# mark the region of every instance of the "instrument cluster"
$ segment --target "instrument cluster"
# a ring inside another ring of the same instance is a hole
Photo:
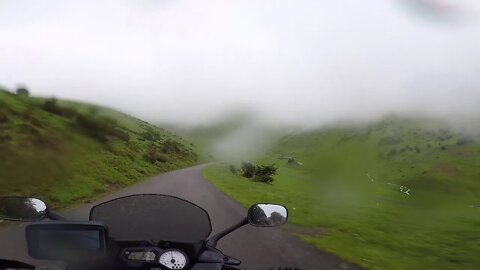
[[[140,247],[136,248],[127,248],[123,249],[122,254],[122,259],[128,263],[142,263],[159,264],[163,266],[168,269],[175,270],[181,270],[186,268],[188,264],[188,257],[185,252],[179,249],[167,249],[163,250],[159,248],[153,247]]]

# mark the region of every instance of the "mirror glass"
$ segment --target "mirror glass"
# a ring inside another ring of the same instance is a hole
[[[288,216],[287,208],[281,205],[271,204],[257,204],[252,206],[249,210],[248,215],[248,219],[251,225],[255,226],[270,227],[279,226],[284,224],[287,220]]]
[[[34,221],[44,219],[47,213],[47,205],[42,201],[36,198],[18,197],[0,197],[0,219],[8,220],[27,221]]]

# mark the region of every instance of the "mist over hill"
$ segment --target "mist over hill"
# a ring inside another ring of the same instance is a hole
[[[387,132],[391,136],[400,137],[411,132],[423,132],[443,130],[450,133],[458,138],[476,138],[480,136],[480,115],[462,116],[448,116],[442,117],[434,115],[418,114],[386,114],[382,116],[360,120],[346,119],[319,124],[304,125],[280,124],[267,120],[256,112],[245,110],[236,110],[235,113],[223,115],[207,124],[196,125],[159,123],[159,125],[173,132],[180,134],[191,141],[197,146],[199,151],[209,159],[223,160],[238,159],[250,160],[262,155],[277,144],[280,139],[286,136],[293,136],[326,130],[344,129],[351,130],[359,134],[366,133],[374,127],[388,123],[392,126]]]
[[[176,1],[100,1],[61,2],[53,0],[42,1],[42,5],[32,5],[26,0],[5,1],[0,12],[0,33],[1,41],[0,82],[13,89],[17,83],[25,83],[38,95],[80,100],[115,108],[150,122],[160,123],[167,122],[191,125],[210,125],[221,115],[234,113],[240,106],[255,111],[255,118],[274,125],[296,125],[314,127],[338,121],[374,121],[389,114],[412,115],[430,115],[442,118],[480,115],[480,80],[478,74],[480,38],[480,2],[475,0],[424,0],[358,1],[306,0],[297,2],[259,1],[250,0],[237,2],[180,0]]]

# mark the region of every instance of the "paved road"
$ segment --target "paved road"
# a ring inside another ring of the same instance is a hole
[[[242,269],[265,269],[283,267],[297,267],[301,269],[310,269],[314,270],[325,269],[360,269],[354,265],[349,264],[328,253],[320,251],[300,241],[295,237],[278,228],[257,228],[247,225],[222,239],[217,247],[227,254],[242,260]],[[204,167],[202,165],[163,174],[119,191],[95,202],[77,207],[61,214],[73,220],[87,220],[90,208],[97,203],[126,195],[144,193],[156,193],[173,195],[194,202],[209,212],[212,222],[213,234],[237,222],[246,215],[246,209],[231,199],[202,178],[201,172]],[[26,251],[23,226],[17,226],[0,232],[0,258],[16,259],[33,263],[41,263],[28,257]]]

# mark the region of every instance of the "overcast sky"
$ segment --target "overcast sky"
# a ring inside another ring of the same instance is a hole
[[[280,123],[322,123],[341,118],[369,118],[392,112],[410,112],[444,114],[480,114],[480,0],[316,0],[188,1],[176,0],[46,1],[0,0],[0,84],[13,89],[17,83],[25,83],[34,94],[81,100],[107,105],[149,120],[201,124],[212,118],[240,108],[248,108],[256,112],[260,118],[274,119]]]

